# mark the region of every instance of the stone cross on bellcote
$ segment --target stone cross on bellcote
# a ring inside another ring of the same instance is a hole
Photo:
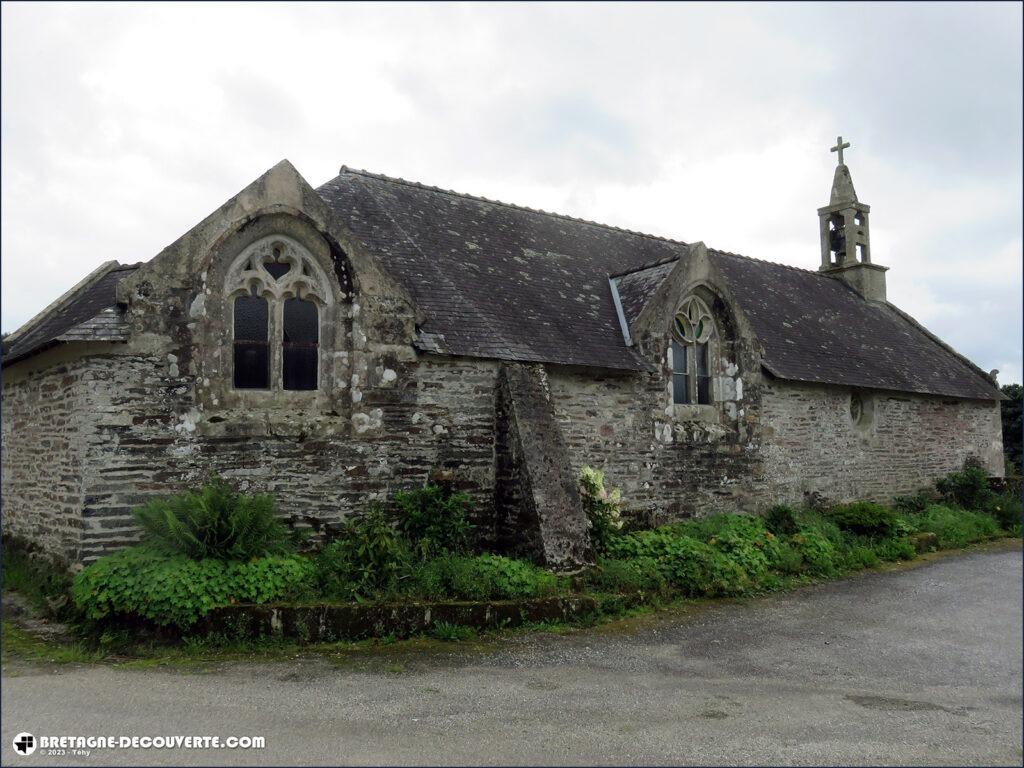
[[[838,165],[844,165],[843,150],[851,146],[849,142],[843,142],[842,136],[837,136],[837,145],[831,148],[830,151],[838,153]]]

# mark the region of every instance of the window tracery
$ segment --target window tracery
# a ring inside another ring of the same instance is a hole
[[[319,387],[320,349],[320,323],[326,309],[334,302],[327,275],[308,251],[296,241],[284,236],[270,236],[252,243],[236,258],[228,270],[225,285],[225,296],[232,308],[233,384],[236,389],[315,390]]]

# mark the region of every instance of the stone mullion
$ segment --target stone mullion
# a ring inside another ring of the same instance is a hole
[[[271,391],[281,391],[283,387],[283,307],[284,301],[267,294],[270,302],[268,338],[270,346],[270,373],[271,377],[270,386]]]

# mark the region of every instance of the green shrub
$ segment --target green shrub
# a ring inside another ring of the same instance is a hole
[[[395,591],[400,576],[407,568],[410,557],[407,546],[390,522],[379,504],[373,504],[362,514],[351,517],[343,523],[338,539],[322,548],[316,557],[318,577],[323,595],[334,600],[350,600],[379,599]]]
[[[742,594],[752,587],[751,581],[745,570],[720,550],[711,545],[666,526],[661,528],[613,538],[609,546],[609,556],[618,559],[631,559],[639,557],[655,558],[671,584],[685,594],[691,596],[713,596]]]
[[[981,510],[986,508],[994,495],[989,487],[987,475],[982,469],[976,466],[966,466],[963,471],[951,473],[945,477],[936,481],[936,488],[946,502],[967,510]]]
[[[777,536],[789,536],[797,533],[798,529],[796,514],[792,507],[788,505],[781,504],[773,506],[765,513],[764,518],[765,525],[770,532]]]
[[[800,554],[807,571],[818,576],[832,576],[839,572],[840,566],[837,555],[836,547],[830,539],[817,530],[809,529],[803,529],[791,537],[790,542]]]
[[[470,572],[475,571],[476,578],[489,584],[489,597],[496,599],[512,599],[541,596],[556,591],[559,583],[557,577],[551,572],[533,565],[527,562],[494,555],[485,554],[473,559],[474,565]]]
[[[495,555],[486,554],[475,557],[442,557],[414,564],[401,588],[403,593],[424,599],[437,600],[453,599],[462,600],[499,600],[531,598],[553,593],[558,589],[559,581],[553,573],[526,562]]]
[[[308,558],[297,555],[267,556],[246,562],[232,562],[215,559],[194,560],[182,555],[167,555],[147,545],[124,549],[99,559],[76,575],[72,585],[72,599],[89,620],[100,621],[113,616],[135,616],[162,626],[174,626],[185,630],[213,609],[236,603],[261,603],[309,598],[314,584],[314,565]]]
[[[829,512],[829,516],[842,530],[865,536],[886,537],[891,533],[897,518],[893,510],[878,504],[864,501],[837,506]]]
[[[153,549],[168,555],[182,555],[195,559],[245,560],[271,554],[286,554],[294,549],[288,529],[275,514],[273,498],[268,495],[246,495],[238,493],[224,479],[213,478],[198,491],[155,499],[132,512],[143,532],[143,541]]]
[[[794,575],[803,571],[804,567],[803,557],[799,549],[786,542],[782,542],[776,550],[776,557],[772,565],[773,569],[780,573],[788,575]]]
[[[874,546],[874,551],[878,558],[882,560],[889,561],[912,560],[917,556],[917,552],[912,542],[905,537],[885,539]]]
[[[987,514],[952,508],[942,505],[931,505],[924,512],[911,519],[918,531],[935,533],[937,540],[937,547],[944,549],[964,547],[969,544],[998,536],[1000,532],[996,519]]]
[[[670,551],[666,559],[669,578],[686,594],[693,596],[722,596],[743,594],[753,586],[750,578],[742,566],[714,548],[692,539],[683,537]]]
[[[878,565],[880,561],[879,556],[873,548],[865,545],[853,545],[845,554],[843,566],[849,570],[857,570],[874,567]]]
[[[396,493],[394,499],[397,510],[397,528],[409,540],[414,552],[423,558],[445,553],[463,554],[469,551],[472,545],[473,527],[469,520],[472,507],[471,497],[463,492],[453,492],[447,488],[436,485],[427,485],[420,489]]]
[[[912,516],[907,516],[901,517],[897,516],[892,528],[891,533],[892,537],[897,538],[906,537],[918,531],[912,520]]]
[[[741,566],[754,584],[764,581],[772,565],[778,558],[779,545],[775,536],[765,528],[764,521],[759,517],[743,515],[715,515],[719,520],[718,531],[706,542],[724,554],[732,561]]]
[[[934,495],[923,492],[920,492],[912,495],[895,497],[892,502],[893,509],[900,515],[910,515],[919,513],[924,511],[930,504],[934,504],[937,500]]]
[[[753,585],[771,586],[777,581],[772,572],[793,573],[802,561],[801,556],[767,528],[767,521],[764,517],[750,515],[718,514],[670,526],[674,530],[702,541],[720,551],[743,568]]]
[[[619,489],[607,490],[604,483],[605,476],[603,471],[584,466],[581,470],[578,486],[583,507],[591,526],[590,532],[592,545],[597,553],[606,552],[611,539],[620,534],[623,526],[623,522],[620,515],[620,494]]]
[[[667,590],[668,582],[657,560],[651,557],[639,557],[634,559],[622,560],[607,558],[599,558],[595,567],[588,572],[586,582],[600,591],[630,593],[640,592],[651,593],[661,593]]]
[[[992,497],[987,504],[986,511],[999,523],[1000,527],[1011,534],[1020,535],[1022,522],[1022,504],[1020,495],[1012,492],[1006,492]]]

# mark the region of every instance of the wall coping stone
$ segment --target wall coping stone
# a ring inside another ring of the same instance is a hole
[[[288,605],[281,604],[235,605],[215,609],[198,622],[195,628],[196,633],[203,636],[217,633],[238,639],[280,638],[308,642],[328,642],[386,636],[402,638],[422,633],[441,622],[482,630],[515,627],[526,623],[546,621],[565,621],[595,615],[612,601],[618,609],[633,607],[643,600],[637,595],[608,596],[604,599],[588,595],[555,596],[514,601],[465,601],[363,604],[357,603]]]

